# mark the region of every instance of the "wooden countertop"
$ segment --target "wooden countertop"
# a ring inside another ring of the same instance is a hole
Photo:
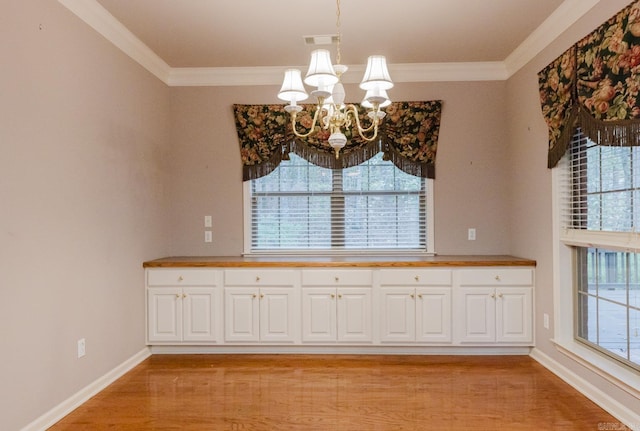
[[[439,255],[437,256],[331,256],[319,257],[309,256],[275,257],[209,256],[197,256],[167,257],[149,261],[143,263],[143,268],[176,268],[199,267],[351,267],[433,267],[506,266],[536,266],[536,261],[507,255]]]

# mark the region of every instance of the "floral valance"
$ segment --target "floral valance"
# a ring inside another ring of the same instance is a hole
[[[334,169],[346,168],[358,165],[382,151],[386,160],[390,160],[400,169],[415,176],[435,178],[435,163],[442,105],[441,101],[423,101],[421,102],[395,102],[383,110],[388,114],[383,120],[379,132],[380,139],[369,142],[351,134],[351,130],[343,130],[349,141],[340,152],[340,157],[336,159],[334,151],[327,142],[330,132],[320,129],[310,137],[303,139],[296,137],[292,130],[290,116],[284,109],[284,105],[233,105],[243,167],[243,180],[255,179],[270,173],[292,152],[319,166]],[[303,111],[298,114],[298,132],[307,132],[311,126],[315,105],[303,105]],[[370,124],[364,109],[359,108],[360,120],[363,126]]]
[[[640,146],[640,0],[637,0],[573,46],[538,74],[542,112],[549,129],[549,143],[548,166],[553,168],[565,153],[572,138],[578,128],[590,139],[600,145]]]

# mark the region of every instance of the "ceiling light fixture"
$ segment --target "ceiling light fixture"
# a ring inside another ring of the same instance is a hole
[[[308,70],[303,83],[317,88],[310,93],[318,100],[310,130],[306,133],[299,133],[296,128],[296,116],[303,108],[296,103],[307,99],[308,95],[302,81],[300,69],[286,69],[283,83],[277,97],[289,103],[284,109],[290,114],[294,134],[302,139],[316,133],[316,126],[330,131],[329,144],[334,149],[337,160],[340,150],[346,145],[347,139],[343,131],[353,126],[362,139],[371,142],[377,138],[379,125],[386,114],[379,109],[391,103],[386,91],[394,86],[388,71],[385,57],[381,55],[371,55],[368,60],[365,73],[359,87],[366,91],[362,106],[368,109],[367,116],[370,120],[370,125],[363,127],[360,121],[357,107],[352,104],[344,105],[345,91],[340,79],[348,68],[340,63],[341,57],[340,45],[341,41],[341,19],[340,0],[336,0],[337,8],[336,14],[337,40],[336,65],[332,65],[329,51],[325,49],[317,49],[312,52]]]

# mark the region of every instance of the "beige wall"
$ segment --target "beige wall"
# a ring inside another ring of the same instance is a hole
[[[508,137],[510,144],[511,160],[509,201],[511,210],[510,249],[514,255],[527,255],[537,261],[536,278],[536,292],[537,328],[536,347],[544,353],[609,394],[614,399],[632,411],[640,412],[640,401],[610,384],[558,352],[551,341],[553,337],[553,321],[549,330],[543,327],[543,313],[547,313],[552,318],[554,314],[553,291],[553,263],[551,177],[551,170],[547,169],[547,129],[540,110],[537,73],[572,45],[629,4],[630,0],[607,0],[599,3],[596,7],[508,81]],[[571,313],[573,310],[560,310],[561,313]]]
[[[442,124],[437,157],[435,191],[436,251],[441,254],[499,254],[508,252],[508,149],[505,125],[506,82],[470,82],[466,83],[435,83],[413,84],[399,83],[389,94],[396,100],[443,100]],[[277,103],[277,87],[259,86],[255,87],[177,88],[171,89],[172,121],[169,178],[169,210],[172,236],[170,251],[172,255],[237,255],[242,253],[242,170],[232,108],[233,103]],[[213,243],[204,244],[203,215],[213,215]],[[361,90],[349,84],[345,90],[355,101],[362,97]],[[477,241],[467,241],[467,230],[471,227],[477,228]]]
[[[2,1],[0,58],[0,167],[0,383],[0,430],[19,430],[144,348],[144,280],[140,262],[166,253],[168,241],[164,224],[163,154],[168,140],[169,91],[166,86],[140,67],[57,2],[52,0]],[[76,359],[76,341],[85,337],[87,353],[83,359]]]

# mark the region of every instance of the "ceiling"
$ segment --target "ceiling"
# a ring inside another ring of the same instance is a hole
[[[145,50],[147,59],[137,61],[157,64],[171,72],[195,68],[277,69],[280,77],[285,67],[297,66],[305,69],[311,52],[316,47],[305,44],[303,36],[336,34],[336,2],[330,0],[58,0],[133,57]],[[434,64],[503,63],[528,44],[556,36],[601,0],[341,0],[341,63],[349,65],[365,65],[368,54],[386,55],[393,78],[394,65],[409,68],[419,65]],[[336,44],[329,46],[335,63]]]

